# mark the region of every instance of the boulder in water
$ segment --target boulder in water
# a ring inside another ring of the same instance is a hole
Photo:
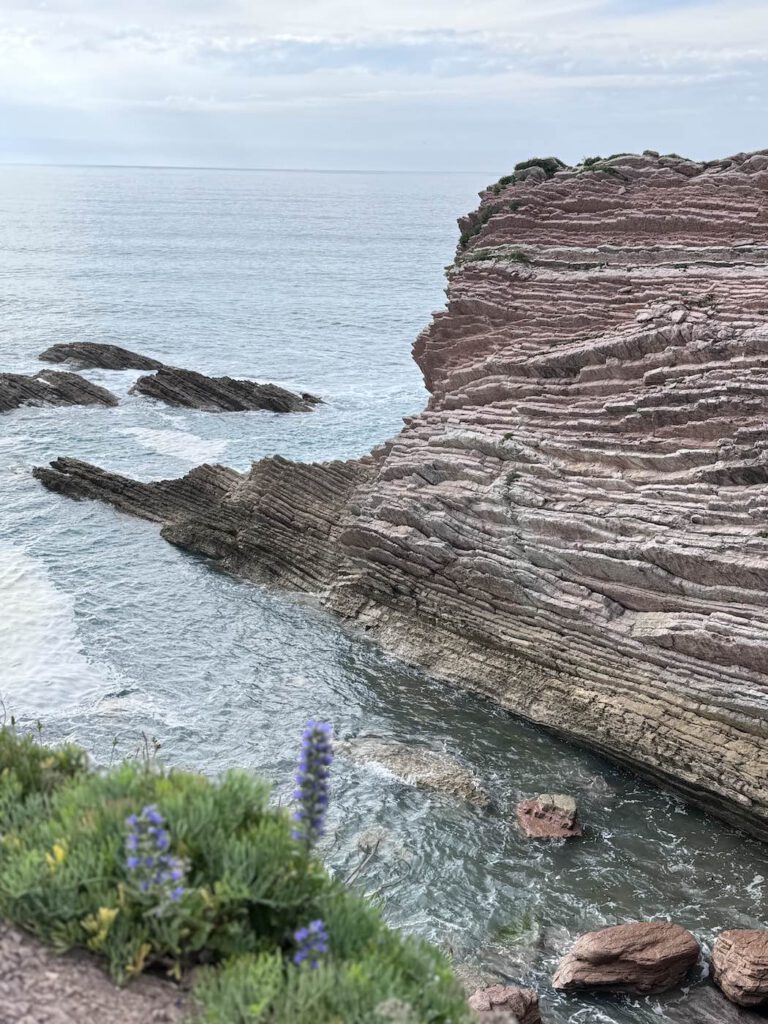
[[[492,1015],[499,1015],[499,1020],[516,1021],[520,1024],[541,1024],[538,994],[531,989],[516,986],[495,985],[479,989],[469,998],[469,1007],[485,1022]]]
[[[162,401],[170,405],[215,412],[265,410],[277,412],[306,412],[322,400],[308,393],[297,394],[276,385],[224,377],[213,378],[194,371],[171,367],[163,367],[155,373],[138,379],[131,391]]]
[[[84,368],[99,368],[119,370],[131,369],[148,371],[160,369],[164,364],[157,360],[131,351],[117,345],[88,342],[76,342],[55,344],[41,353],[38,358],[44,361],[56,363],[69,363]]]
[[[638,922],[605,928],[581,936],[560,964],[553,979],[553,988],[563,991],[581,990],[585,989],[645,994],[662,992],[680,983],[697,961],[700,950],[699,944],[690,932],[678,925],[668,922]]]
[[[516,808],[517,819],[523,831],[531,838],[562,839],[582,836],[582,828],[578,818],[576,802],[573,797],[561,794],[542,794],[535,798],[522,801]]]
[[[713,980],[729,1000],[740,1007],[755,1008],[768,1006],[768,930],[728,930],[719,935],[714,945],[711,960]]]

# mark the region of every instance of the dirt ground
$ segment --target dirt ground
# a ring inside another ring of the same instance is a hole
[[[88,956],[77,954],[57,956],[36,940],[0,922],[0,1024],[151,1024],[179,1024],[192,1007],[188,994],[171,984],[157,979],[143,977],[123,989],[117,988],[105,973]]]

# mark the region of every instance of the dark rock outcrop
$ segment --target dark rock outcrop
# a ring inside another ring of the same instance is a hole
[[[240,504],[254,487],[258,527],[273,543],[238,545],[239,572],[322,593],[328,606],[372,631],[391,651],[427,667],[432,674],[481,692],[507,709],[624,763],[764,838],[768,833],[768,151],[704,163],[650,154],[621,156],[572,168],[535,164],[483,192],[479,211],[465,222],[465,240],[448,275],[448,306],[416,340],[414,354],[432,394],[427,408],[361,467],[310,470],[317,485],[305,490],[306,466],[284,463],[237,485]],[[186,522],[168,533],[192,550],[220,549],[222,528]],[[307,546],[303,523],[334,523]],[[275,478],[275,511],[264,488]],[[319,574],[312,556],[321,549],[324,567]],[[229,498],[221,518],[229,523]]]
[[[61,406],[72,405],[89,405],[114,406],[118,404],[118,398],[106,389],[97,385],[74,373],[53,371],[42,371],[33,376],[10,373],[0,373],[0,412],[6,412],[24,405],[33,404],[45,404]]]
[[[572,797],[560,794],[543,794],[537,797],[523,801],[517,805],[516,814],[518,823],[527,836],[533,838],[564,839],[582,836],[582,828],[578,818],[576,802]]]
[[[728,930],[719,935],[714,945],[711,960],[713,980],[729,1000],[739,1006],[747,1008],[763,1008],[768,1006],[768,930]]]
[[[216,412],[260,410],[264,409],[282,413],[308,411],[321,400],[307,393],[299,395],[273,384],[264,384],[227,377],[213,378],[194,371],[170,367],[163,367],[152,375],[139,377],[131,391],[172,405]]]
[[[503,1012],[508,1020],[512,1018],[520,1024],[542,1024],[538,995],[534,990],[517,986],[495,985],[477,990],[469,999],[469,1005],[481,1021],[486,1021],[491,1014]]]
[[[680,984],[698,960],[700,948],[692,934],[680,926],[666,922],[639,922],[606,928],[580,937],[558,967],[552,983],[554,988],[562,991],[597,990],[645,994],[662,992]]]
[[[664,1006],[664,1020],[670,1024],[766,1024],[766,1017],[740,1008],[727,1001],[723,994],[711,984],[705,982],[695,986],[673,1001],[666,1002]]]
[[[99,368],[119,370],[130,369],[149,371],[161,369],[164,364],[158,360],[130,351],[118,345],[87,342],[54,344],[39,355],[40,360],[55,363],[69,363],[84,368]]]

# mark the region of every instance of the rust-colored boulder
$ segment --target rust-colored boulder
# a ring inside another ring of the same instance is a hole
[[[667,922],[640,922],[604,928],[581,936],[561,962],[553,979],[554,988],[565,991],[589,989],[645,994],[662,992],[680,983],[697,961],[700,950],[699,944],[690,932],[678,925]]]
[[[538,994],[531,989],[515,986],[497,985],[479,989],[469,998],[469,1006],[485,1021],[492,1015],[496,1018],[508,1019],[513,1018],[520,1024],[541,1024]]]
[[[762,1007],[768,1005],[768,930],[730,930],[722,933],[715,942],[711,960],[713,980],[730,1001],[741,1007]]]
[[[534,838],[561,839],[582,836],[582,828],[578,818],[576,803],[572,797],[560,794],[542,794],[535,798],[520,802],[516,809],[518,823],[527,836]]]

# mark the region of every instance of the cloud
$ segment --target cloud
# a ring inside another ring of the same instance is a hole
[[[288,3],[237,0],[55,0],[5,0],[0,15],[0,95],[7,97],[4,132],[13,135],[19,109],[79,112],[85,117],[131,117],[135,124],[150,109],[192,114],[306,109],[346,115],[351,105],[398,106],[411,102],[467,106],[506,102],[537,109],[560,98],[565,113],[580,96],[612,101],[611,116],[618,119],[621,105],[642,102],[638,97],[648,93],[706,90],[714,83],[731,92],[735,103],[764,91],[768,74],[768,5],[732,0],[479,0],[387,0],[292,0]]]

